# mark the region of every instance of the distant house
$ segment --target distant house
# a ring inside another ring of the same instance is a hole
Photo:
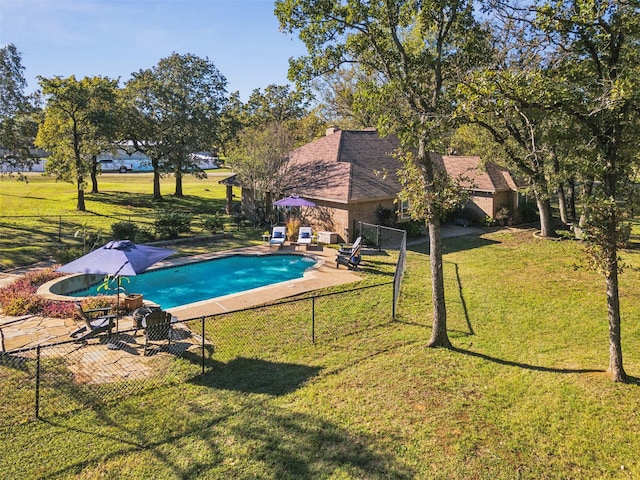
[[[325,136],[291,151],[289,162],[289,172],[295,186],[286,194],[295,193],[316,203],[317,207],[309,210],[307,221],[317,230],[336,232],[340,241],[353,240],[358,222],[377,223],[376,211],[382,208],[396,212],[400,221],[409,219],[406,213],[407,205],[398,201],[398,195],[402,188],[396,173],[401,166],[400,162],[394,155],[399,145],[398,139],[392,136],[381,138],[375,129],[352,131],[329,128]],[[453,176],[460,174],[473,178],[473,185],[468,185],[472,195],[469,206],[480,215],[494,217],[500,209],[505,208],[511,212],[516,212],[518,199],[518,186],[507,170],[489,162],[484,169],[479,157],[444,156],[431,154],[435,164],[445,168]],[[246,216],[250,217],[254,207],[250,203],[256,196],[243,189],[242,206]]]

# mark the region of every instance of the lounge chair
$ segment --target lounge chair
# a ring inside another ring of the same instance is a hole
[[[110,336],[114,325],[114,319],[118,316],[115,314],[108,314],[106,313],[112,309],[108,307],[88,310],[84,310],[80,302],[76,302],[75,305],[78,313],[85,323],[86,325],[71,333],[71,337],[76,339],[78,341],[85,341],[107,331]]]
[[[151,342],[162,342],[167,341],[168,346],[171,345],[172,317],[171,313],[160,310],[155,310],[145,316],[142,321],[142,326],[144,327],[145,337],[144,355],[146,356],[150,341]]]
[[[360,237],[357,237],[353,244],[341,244],[341,245],[339,249],[339,254],[344,255],[350,255],[354,250],[360,246],[362,241],[362,237],[358,236]]]
[[[311,244],[312,240],[312,228],[310,227],[300,227],[297,242],[298,245],[303,245],[307,246]]]
[[[269,246],[275,245],[279,248],[283,246],[286,239],[286,227],[282,226],[273,227],[272,234],[271,238],[269,242]]]
[[[340,264],[347,266],[348,269],[353,270],[357,270],[359,265],[361,261],[361,244],[362,242],[361,237],[358,237],[347,254],[339,253],[336,258],[336,268],[339,268]]]

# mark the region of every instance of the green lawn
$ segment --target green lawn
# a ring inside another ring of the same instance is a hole
[[[0,469],[4,478],[243,479],[351,479],[372,478],[511,479],[640,478],[640,306],[640,261],[637,249],[622,252],[628,267],[620,278],[625,366],[633,381],[629,384],[614,384],[607,375],[608,343],[604,281],[588,269],[579,242],[539,240],[528,230],[514,230],[446,239],[444,260],[449,330],[454,350],[425,348],[430,335],[429,261],[424,245],[411,247],[397,322],[334,340],[269,353],[269,358],[237,358],[216,362],[209,373],[176,384],[148,389],[100,409],[88,405],[72,415],[0,429]]]
[[[27,183],[18,181],[13,177],[0,176],[0,271],[35,263],[44,259],[55,258],[59,252],[74,246],[82,247],[85,234],[99,237],[97,244],[103,244],[110,238],[110,225],[116,222],[129,221],[150,230],[157,213],[172,209],[192,212],[195,216],[192,223],[193,235],[206,235],[202,228],[202,216],[224,211],[226,187],[217,183],[231,173],[227,170],[222,169],[208,172],[208,179],[197,179],[191,175],[183,178],[183,197],[174,197],[175,181],[173,177],[163,178],[161,182],[162,203],[153,200],[152,175],[148,173],[120,174],[104,174],[99,176],[99,193],[91,194],[88,188],[85,200],[87,212],[77,212],[76,207],[77,194],[74,184],[60,182],[36,173],[29,174]],[[226,231],[234,231],[234,236],[242,242],[259,239],[262,232],[249,229],[238,230],[237,225],[232,217],[226,217]]]

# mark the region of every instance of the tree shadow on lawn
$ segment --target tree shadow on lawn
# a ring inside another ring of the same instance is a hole
[[[451,350],[455,352],[483,359],[502,365],[511,366],[528,370],[553,373],[568,374],[595,373],[602,373],[606,371],[602,369],[575,369],[559,368],[540,366],[511,361],[491,356],[481,353],[456,347],[452,347]]]
[[[479,248],[500,243],[499,241],[483,238],[482,237],[483,233],[475,233],[466,235],[443,238],[442,244],[443,254],[447,254],[452,253]],[[417,253],[429,254],[429,239],[427,238],[424,242],[416,243],[407,245],[407,250]]]
[[[77,427],[77,422],[45,420],[51,426],[68,432],[69,443],[85,437],[92,439],[90,447],[81,446],[62,463],[49,458],[50,468],[40,464],[37,471],[46,473],[42,478],[67,475],[109,468],[131,469],[131,460],[122,458],[133,455],[154,459],[154,474],[186,479],[195,477],[205,471],[220,478],[244,477],[249,470],[267,478],[297,478],[302,479],[327,478],[337,473],[354,478],[415,479],[415,472],[395,456],[393,439],[375,437],[349,430],[325,419],[323,415],[289,410],[274,403],[275,398],[261,395],[283,395],[297,389],[321,368],[238,357],[226,364],[218,364],[212,371],[189,382],[209,388],[196,397],[186,397],[181,389],[168,390],[162,401],[162,408],[172,404],[171,418],[181,418],[172,428],[139,428],[148,423],[166,422],[168,417],[148,406],[148,399],[128,403],[125,412],[138,420],[132,421],[122,419],[123,411],[100,408],[100,402],[87,390],[75,391],[76,399],[87,405],[94,419]],[[126,474],[133,477],[150,473],[142,463]],[[211,395],[217,399],[213,403],[205,400]],[[331,407],[325,404],[319,411],[326,411]]]
[[[57,461],[48,472],[41,464],[38,472],[47,472],[41,478],[62,476],[95,470],[100,472],[107,467],[115,477],[120,472],[112,470],[114,465],[132,477],[149,474],[149,469],[144,466],[151,458],[154,464],[152,471],[157,475],[183,479],[195,478],[207,471],[213,478],[247,478],[247,472],[254,472],[253,478],[289,478],[304,479],[327,478],[337,475],[341,478],[413,479],[416,473],[395,456],[393,439],[380,439],[344,428],[317,415],[292,411],[255,398],[246,398],[240,408],[223,404],[217,413],[185,401],[185,407],[192,410],[175,412],[180,415],[188,415],[191,420],[187,428],[177,433],[175,428],[162,429],[162,433],[152,433],[148,430],[124,427],[115,419],[103,417],[95,425],[95,431],[48,421],[51,426],[68,432],[69,438],[86,437],[91,439],[92,448],[82,453],[82,448],[78,449],[76,462],[70,452],[71,462],[66,464]],[[143,465],[125,458],[130,455],[141,455]],[[121,433],[107,434],[100,426],[115,429]],[[102,443],[110,446],[108,454],[102,449]]]
[[[115,205],[123,207],[130,207],[154,209],[160,206],[163,208],[176,208],[190,210],[193,214],[212,213],[225,209],[226,199],[210,199],[197,196],[186,195],[182,197],[177,197],[172,193],[163,193],[163,201],[155,200],[152,193],[102,192],[96,194],[92,194],[86,199],[109,205]]]
[[[218,363],[205,373],[195,378],[189,383],[218,389],[278,396],[287,394],[299,388],[307,381],[318,374],[321,368],[298,364],[273,362],[252,358],[238,357],[227,363]]]

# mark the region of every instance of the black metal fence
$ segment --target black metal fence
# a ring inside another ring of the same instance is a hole
[[[182,319],[173,326],[170,337],[158,342],[148,342],[144,329],[131,329],[83,342],[69,341],[0,353],[0,408],[4,412],[0,419],[0,427],[19,424],[41,418],[68,414],[87,407],[98,408],[149,389],[188,381],[221,364],[247,358],[268,361],[286,361],[290,355],[299,354],[319,343],[328,343],[335,339],[391,323],[394,319],[405,263],[406,236],[397,243],[400,251],[393,281],[339,292],[308,296],[241,310],[196,318]],[[396,235],[383,229],[384,235]]]
[[[171,340],[149,343],[145,356],[145,331],[132,329],[81,343],[69,341],[0,353],[0,405],[4,413],[0,418],[0,426],[13,425],[39,418],[67,414],[90,405],[97,407],[151,388],[188,380],[206,372],[217,364],[240,358],[256,358],[262,360],[280,360],[292,351],[392,322],[394,282],[280,302],[238,311],[179,321],[172,327]]]
[[[65,251],[72,248],[88,251],[112,239],[111,225],[122,222],[133,223],[139,232],[137,242],[142,243],[159,240],[155,226],[156,218],[162,211],[151,211],[146,215],[105,215],[89,212],[73,214],[55,215],[12,216],[4,212],[0,217],[0,237],[3,248],[10,248],[16,245],[23,245],[25,238],[29,239],[30,247],[24,251],[22,260],[26,263],[39,259],[62,256],[63,263],[68,260],[64,257]],[[204,223],[214,212],[208,214],[180,211],[190,216],[191,237],[205,237],[211,234],[204,228]],[[239,217],[223,216],[224,230],[228,232],[254,227]]]

